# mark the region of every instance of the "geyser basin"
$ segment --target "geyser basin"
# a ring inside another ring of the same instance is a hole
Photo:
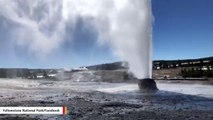
[[[147,91],[157,91],[158,89],[156,83],[154,79],[147,78],[145,79],[139,79],[138,81],[138,85],[140,89],[140,90]]]

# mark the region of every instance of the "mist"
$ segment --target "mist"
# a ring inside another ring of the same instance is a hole
[[[152,21],[151,0],[26,0],[0,0],[0,18],[3,18],[0,22],[1,27],[11,36],[10,39],[14,45],[25,48],[39,59],[45,58],[49,54],[56,50],[66,41],[65,37],[68,33],[72,37],[72,30],[67,31],[66,27],[68,26],[74,29],[79,18],[84,19],[98,34],[98,42],[101,45],[109,45],[116,56],[117,55],[122,60],[128,61],[129,65],[129,70],[138,78],[152,78]]]

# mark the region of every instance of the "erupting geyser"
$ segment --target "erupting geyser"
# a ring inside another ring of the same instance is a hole
[[[1,30],[5,29],[5,35],[11,36],[11,42],[26,49],[29,49],[31,53],[35,53],[36,56],[40,57],[44,57],[52,51],[58,48],[66,39],[65,37],[68,33],[70,39],[79,18],[98,33],[98,40],[100,44],[105,43],[110,45],[115,52],[114,53],[124,60],[128,61],[130,70],[139,80],[139,86],[141,89],[154,88],[154,87],[147,87],[153,85],[157,89],[154,80],[151,80],[152,76],[152,21],[151,0],[26,0],[0,0],[0,5],[1,9],[0,13],[0,17],[5,18],[0,22],[3,26]]]

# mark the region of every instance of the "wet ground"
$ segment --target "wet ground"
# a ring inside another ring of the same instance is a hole
[[[95,82],[83,81],[85,82],[66,80],[61,81],[47,80],[38,80],[16,79],[0,79],[0,106],[67,106],[69,110],[69,115],[0,115],[0,119],[21,120],[41,119],[62,120],[78,119],[87,120],[89,119],[94,120],[108,119],[119,120],[117,119],[126,120],[134,120],[138,119],[145,120],[145,119],[152,120],[156,119],[169,120],[178,120],[182,119],[193,120],[213,120],[213,89],[212,85],[203,84],[191,81],[184,82],[180,81],[157,81],[157,84],[159,91],[155,93],[143,93],[138,88],[137,83],[117,83]]]

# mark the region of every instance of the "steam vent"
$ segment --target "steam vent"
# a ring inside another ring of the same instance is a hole
[[[138,84],[139,88],[141,89],[139,90],[146,91],[157,91],[158,90],[155,80],[148,78],[146,79],[139,79]]]

